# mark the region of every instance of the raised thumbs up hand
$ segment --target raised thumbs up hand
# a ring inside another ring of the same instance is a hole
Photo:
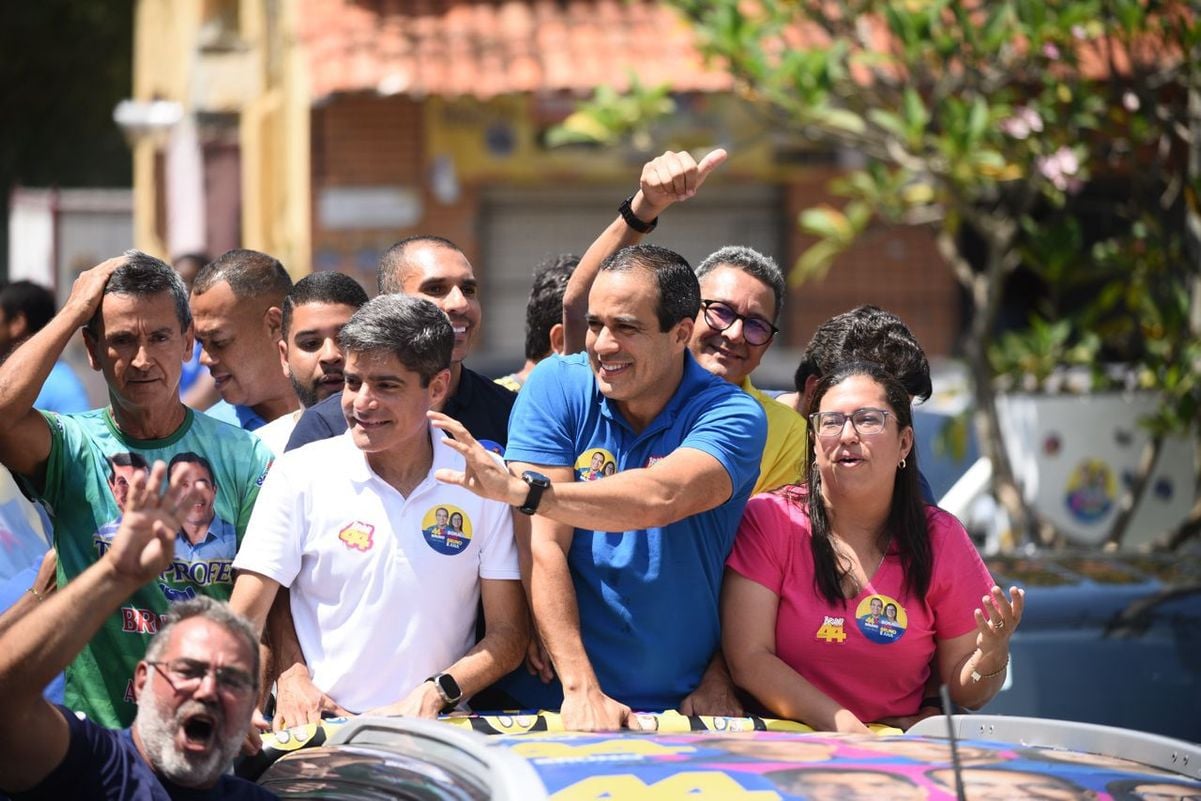
[[[652,219],[674,203],[689,199],[694,196],[712,171],[726,161],[728,154],[723,148],[717,148],[704,157],[698,164],[688,151],[672,152],[668,151],[644,165],[640,180],[640,187],[643,198],[649,208],[645,211],[640,210],[639,216],[644,219]]]

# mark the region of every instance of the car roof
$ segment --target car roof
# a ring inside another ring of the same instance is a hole
[[[488,736],[444,723],[406,719],[357,718],[333,735],[325,746],[284,757],[265,774],[262,783],[285,798],[298,783],[328,782],[330,788],[349,774],[361,783],[374,774],[383,788],[441,782],[446,795],[426,797],[519,799],[670,796],[750,799],[803,798],[833,790],[850,794],[855,787],[873,797],[954,798],[956,780],[948,738],[925,735],[845,735],[792,731],[706,731],[579,733],[534,731]],[[1021,797],[1041,788],[1083,798],[1089,793],[1115,793],[1147,783],[1180,788],[1180,797],[1201,791],[1201,749],[1177,750],[1195,763],[1190,775],[1117,757],[999,739],[971,738],[958,740],[959,778],[968,788],[988,786]],[[483,721],[489,730],[533,728],[532,716],[491,716]],[[985,728],[998,738],[1011,733]],[[410,797],[403,795],[371,796],[361,791],[360,797]]]

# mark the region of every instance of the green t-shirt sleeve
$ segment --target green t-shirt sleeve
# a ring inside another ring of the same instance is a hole
[[[50,452],[46,464],[42,488],[33,487],[29,477],[22,477],[28,486],[35,490],[35,494],[49,505],[52,510],[57,508],[63,498],[64,486],[69,483],[66,479],[69,464],[79,463],[85,457],[81,449],[82,437],[78,425],[68,417],[56,413],[39,410],[48,425],[51,435],[51,443]]]
[[[38,410],[50,430],[50,454],[46,461],[46,476],[43,480],[40,490],[33,488],[37,495],[53,507],[61,496],[62,478],[65,463],[64,452],[68,446],[68,437],[66,429],[66,419],[59,414]],[[21,476],[27,486],[33,485],[29,476]]]
[[[238,542],[240,544],[249,523],[254,506],[262,486],[273,462],[274,457],[271,451],[258,438],[254,437],[252,457],[248,462],[251,468],[248,472],[247,480],[244,485],[246,489],[242,495],[237,514],[236,528]]]

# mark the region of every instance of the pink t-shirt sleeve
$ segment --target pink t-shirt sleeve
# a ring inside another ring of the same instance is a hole
[[[974,610],[980,607],[982,597],[988,593],[994,581],[961,523],[950,513],[932,506],[927,506],[927,521],[933,556],[933,568],[927,604],[934,614],[934,630],[937,639],[944,640],[963,635],[975,629]]]
[[[788,503],[781,496],[767,493],[753,496],[746,505],[736,536],[732,551],[727,560],[727,567],[741,575],[764,586],[778,596],[782,595],[787,567],[787,544],[792,527],[783,504]]]

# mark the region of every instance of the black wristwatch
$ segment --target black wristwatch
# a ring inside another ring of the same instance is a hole
[[[521,478],[528,485],[529,489],[526,499],[522,506],[517,510],[527,515],[533,515],[536,511],[543,493],[551,484],[550,480],[544,475],[534,471],[527,470],[523,472]]]
[[[658,221],[658,216],[649,222],[645,222],[636,216],[632,210],[631,203],[635,195],[630,195],[619,207],[619,213],[627,225],[636,232],[643,234],[648,234],[656,229]]]
[[[448,673],[444,672],[431,677],[426,680],[433,683],[444,702],[444,707],[453,707],[462,699],[462,691],[456,680]]]

